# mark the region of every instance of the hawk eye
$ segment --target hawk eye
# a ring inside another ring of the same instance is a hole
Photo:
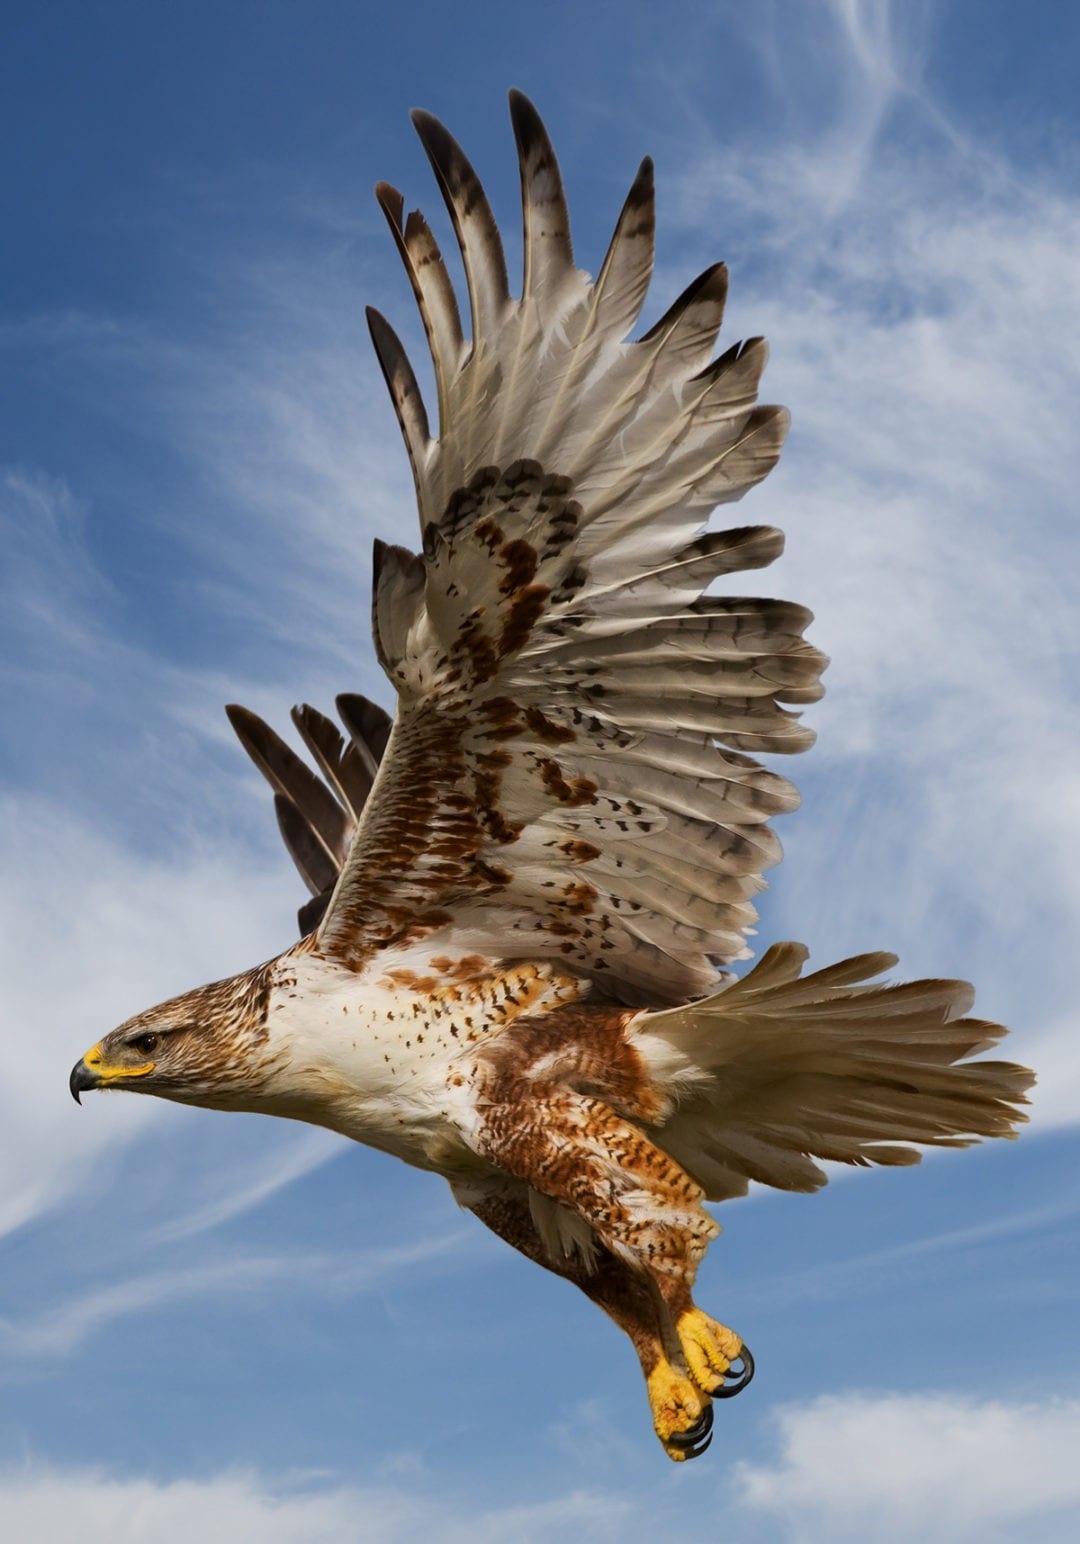
[[[146,1033],[139,1036],[130,1042],[134,1049],[145,1055],[149,1055],[157,1048],[160,1037],[155,1033]]]

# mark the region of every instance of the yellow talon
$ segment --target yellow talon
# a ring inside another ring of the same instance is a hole
[[[647,1389],[655,1430],[669,1458],[681,1462],[693,1455],[677,1439],[699,1423],[710,1405],[710,1400],[692,1381],[665,1360],[660,1360],[646,1379]]]
[[[741,1339],[735,1332],[714,1320],[698,1308],[691,1308],[681,1315],[676,1326],[683,1353],[694,1382],[707,1394],[714,1394],[723,1384],[723,1377],[729,1370],[731,1365],[741,1354],[743,1347]]]

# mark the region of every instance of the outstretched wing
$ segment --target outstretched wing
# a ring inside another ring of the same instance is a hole
[[[554,153],[534,108],[516,92],[510,102],[521,167],[525,254],[523,296],[511,300],[499,233],[475,173],[446,129],[424,113],[414,118],[452,218],[464,261],[473,336],[465,341],[449,276],[427,224],[384,184],[377,190],[412,284],[432,351],[440,430],[433,438],[411,365],[387,321],[369,312],[373,338],[401,423],[417,489],[424,555],[378,545],[373,624],[378,655],[400,698],[396,723],[317,938],[320,949],[358,969],[383,951],[559,959],[629,1002],[678,1002],[717,986],[718,964],[742,958],[763,871],[781,855],[767,819],[797,804],[792,785],[753,760],[753,753],[801,751],[812,739],[790,708],[817,699],[824,657],[801,637],[810,613],[787,602],[702,594],[715,579],[770,563],[783,548],[780,532],[759,526],[702,534],[711,507],[740,497],[775,465],[788,420],[783,409],[754,405],[766,347],[756,338],[712,359],[728,281],[722,264],[707,269],[639,341],[623,341],[636,323],[651,273],[654,225],[651,163],[641,165],[595,283],[573,266],[566,204]]]

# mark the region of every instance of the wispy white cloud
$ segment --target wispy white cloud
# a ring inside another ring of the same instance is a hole
[[[176,595],[181,618],[243,618],[218,663],[192,665],[172,646],[178,623],[133,633],[120,581],[104,568],[95,502],[41,467],[0,466],[0,512],[5,558],[0,575],[0,686],[21,730],[8,746],[10,788],[0,792],[0,946],[7,1022],[33,1037],[36,1053],[0,1093],[0,1112],[6,1123],[0,1232],[19,1225],[84,1183],[90,1154],[119,1148],[170,1112],[148,1101],[111,1099],[76,1112],[63,1092],[67,1068],[110,1025],[149,1002],[268,957],[291,941],[293,909],[305,896],[277,842],[268,794],[231,737],[221,707],[239,697],[280,725],[301,694],[326,705],[336,691],[359,688],[385,697],[367,646],[368,551],[374,524],[389,530],[388,487],[408,470],[366,400],[377,385],[380,410],[390,413],[360,332],[342,334],[341,318],[356,309],[354,294],[290,265],[283,251],[272,266],[217,274],[222,312],[233,319],[228,335],[182,345],[141,321],[95,321],[71,312],[3,329],[0,343],[65,361],[64,378],[130,431],[139,430],[185,469],[139,515],[187,551],[188,585],[202,583],[202,596]],[[189,1197],[189,1227],[209,1226],[263,1199],[335,1150],[325,1133],[297,1142],[282,1129],[277,1148],[202,1176],[210,1194]],[[208,490],[198,521],[190,517],[195,488]]]
[[[391,528],[404,540],[419,535],[412,518],[403,529],[401,516],[413,503],[411,479],[389,400],[368,339],[362,302],[379,301],[393,310],[422,367],[427,354],[406,283],[382,259],[389,245],[379,217],[378,265],[365,265],[366,243],[347,251],[306,239],[299,229],[267,250],[225,252],[216,242],[190,253],[189,283],[202,279],[204,315],[100,318],[74,311],[39,316],[0,331],[0,348],[34,353],[63,368],[64,391],[111,436],[121,430],[142,448],[135,470],[116,469],[110,492],[118,505],[99,518],[137,520],[146,530],[167,538],[182,561],[177,611],[243,620],[256,649],[245,652],[240,638],[227,637],[231,670],[294,664],[321,675],[332,667],[354,675],[368,660],[370,553],[374,536]],[[48,470],[14,470],[22,479],[49,483]]]
[[[1029,1051],[1031,1062],[1039,1070],[1040,1088],[1038,1107],[1039,1129],[1048,1130],[1075,1126],[1080,1119],[1080,1030],[1075,1009],[1071,1009],[1059,1017],[1045,1024],[1032,1036]]]
[[[1070,954],[1080,916],[1080,723],[1075,618],[1080,608],[1074,504],[1080,464],[1074,425],[1080,415],[1080,368],[1061,340],[1080,331],[1080,200],[1064,189],[1016,181],[1006,161],[987,147],[972,148],[925,87],[919,65],[933,13],[870,0],[839,0],[783,18],[816,33],[815,48],[830,52],[832,93],[822,97],[820,70],[813,70],[816,116],[801,135],[762,135],[753,145],[715,146],[685,167],[680,207],[691,244],[711,225],[765,236],[766,264],[734,269],[730,337],[763,330],[775,343],[765,391],[793,408],[793,432],[781,467],[754,496],[747,518],[773,520],[789,532],[784,562],[747,588],[790,594],[818,612],[813,638],[833,657],[826,700],[807,715],[821,736],[813,753],[791,769],[808,793],[806,808],[781,831],[789,852],[764,912],[767,934],[806,937],[818,962],[864,947],[897,946],[904,974],[970,975],[980,988],[979,1010],[1020,1030],[1008,1051],[1054,1070],[1046,1123],[1075,1119],[1080,1106],[1080,1070],[1072,1052]],[[748,22],[789,73],[803,65],[772,11],[772,35],[759,19]],[[891,112],[904,111],[905,138],[880,133]]]
[[[18,1075],[5,1078],[0,1089],[0,1114],[5,1130],[0,1217],[8,1229],[86,1184],[92,1157],[131,1140],[136,1133],[178,1118],[181,1112],[155,1101],[113,1095],[85,1101],[82,1111],[72,1105],[65,1082],[72,1064],[102,1033],[137,1009],[201,979],[214,979],[272,954],[275,942],[287,942],[288,913],[272,874],[248,852],[195,847],[179,857],[137,851],[45,800],[7,796],[0,800],[0,958],[7,1024],[27,1050],[19,1059]]]
[[[1051,1544],[1071,1542],[1080,1512],[1080,1485],[1073,1457],[1080,1432],[1080,1401],[1007,1404],[947,1395],[848,1394],[774,1412],[776,1458],[736,1464],[722,1485],[725,1526],[745,1539],[780,1539],[795,1544],[920,1538],[930,1544],[1003,1544],[1024,1535]],[[661,1477],[653,1486],[632,1482],[602,1489],[595,1484],[525,1504],[465,1503],[434,1495],[422,1468],[378,1483],[343,1483],[330,1476],[278,1476],[273,1483],[250,1471],[167,1480],[29,1463],[0,1472],[0,1529],[30,1544],[60,1536],[77,1516],[81,1541],[138,1539],[138,1544],[172,1544],[196,1532],[210,1544],[242,1537],[291,1544],[415,1544],[434,1536],[451,1544],[499,1544],[510,1538],[529,1544],[555,1544],[569,1533],[590,1542],[655,1538],[675,1509],[688,1529],[714,1528],[718,1497],[702,1472]]]
[[[204,1180],[206,1194],[195,1207],[157,1228],[152,1235],[152,1242],[163,1243],[186,1239],[214,1228],[261,1203],[323,1164],[346,1144],[343,1138],[321,1129],[303,1128],[288,1141],[275,1146],[270,1153],[260,1149],[252,1158],[238,1158],[224,1175],[217,1165],[213,1174]]]
[[[1042,1205],[1027,1205],[1021,1210],[987,1220],[924,1235],[881,1248],[842,1257],[808,1269],[788,1271],[781,1276],[761,1282],[755,1289],[759,1301],[778,1303],[830,1298],[850,1301],[854,1295],[886,1284],[893,1287],[902,1279],[906,1291],[920,1275],[929,1280],[956,1272],[955,1257],[961,1253],[975,1254],[985,1246],[996,1246],[1001,1240],[1039,1234],[1075,1220],[1080,1212],[1080,1188],[1073,1193]],[[947,1154],[931,1155],[937,1161],[947,1159]]]
[[[1075,1459],[1080,1437],[1080,1401],[1068,1400],[1031,1403],[980,1402],[948,1394],[851,1394],[824,1397],[805,1405],[782,1408],[774,1418],[779,1453],[773,1462],[738,1464],[735,1477],[739,1499],[748,1510],[774,1518],[792,1544],[874,1540],[956,1544],[1038,1538],[1041,1544],[1063,1544],[1074,1537],[1080,1518],[1080,1478]],[[1003,1342],[997,1352],[1006,1363],[1014,1348]]]
[[[729,21],[755,56],[770,88],[769,134],[756,125],[756,136],[726,141],[713,156],[691,164],[677,197],[679,206],[700,230],[703,205],[722,192],[725,202],[765,223],[754,235],[755,245],[814,234],[822,224],[843,217],[860,198],[866,176],[880,156],[886,131],[898,111],[915,109],[951,141],[953,136],[923,88],[922,69],[934,8],[924,0],[898,6],[894,0],[820,0],[819,4],[793,6],[768,0],[734,14]],[[713,138],[715,119],[705,104],[677,96],[674,105],[680,137],[692,126],[694,137],[707,144]],[[784,236],[769,226],[778,208],[784,209]]]
[[[0,1348],[11,1362],[42,1357],[61,1357],[115,1320],[200,1298],[254,1293],[287,1285],[294,1291],[307,1291],[337,1298],[371,1290],[416,1265],[451,1252],[466,1243],[469,1235],[459,1229],[414,1244],[367,1250],[346,1255],[304,1254],[231,1255],[225,1260],[145,1272],[81,1294],[40,1313],[0,1321]]]
[[[39,646],[46,628],[56,644],[83,641],[82,620],[109,588],[88,557],[84,543],[85,510],[65,480],[25,466],[0,466],[0,520],[5,536],[5,562],[0,572],[0,600],[8,644],[0,660],[0,669],[8,680],[29,676],[44,664]]]
[[[625,1499],[597,1492],[576,1491],[531,1505],[467,1507],[425,1494],[415,1486],[305,1485],[269,1484],[258,1474],[240,1471],[203,1479],[159,1480],[115,1477],[96,1471],[31,1464],[0,1473],[0,1524],[6,1536],[33,1544],[70,1537],[74,1518],[81,1544],[184,1544],[194,1535],[210,1544],[257,1539],[262,1544],[424,1544],[434,1537],[448,1544],[502,1544],[510,1538],[525,1544],[557,1544],[569,1534],[595,1544],[628,1537],[624,1530],[631,1508]]]

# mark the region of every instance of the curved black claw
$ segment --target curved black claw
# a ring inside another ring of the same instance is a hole
[[[712,1441],[713,1411],[711,1404],[706,1406],[698,1420],[687,1430],[670,1435],[667,1439],[668,1444],[673,1447],[686,1450],[686,1458],[697,1457],[706,1450]]]
[[[753,1379],[755,1368],[754,1360],[748,1348],[744,1344],[732,1367],[741,1361],[742,1369],[735,1372],[733,1380],[724,1382],[722,1386],[712,1392],[712,1399],[731,1398],[743,1391]],[[730,1373],[725,1375],[726,1380],[730,1378]]]
[[[710,1432],[696,1447],[685,1449],[685,1455],[686,1459],[693,1459],[704,1454],[711,1445],[714,1435]]]

